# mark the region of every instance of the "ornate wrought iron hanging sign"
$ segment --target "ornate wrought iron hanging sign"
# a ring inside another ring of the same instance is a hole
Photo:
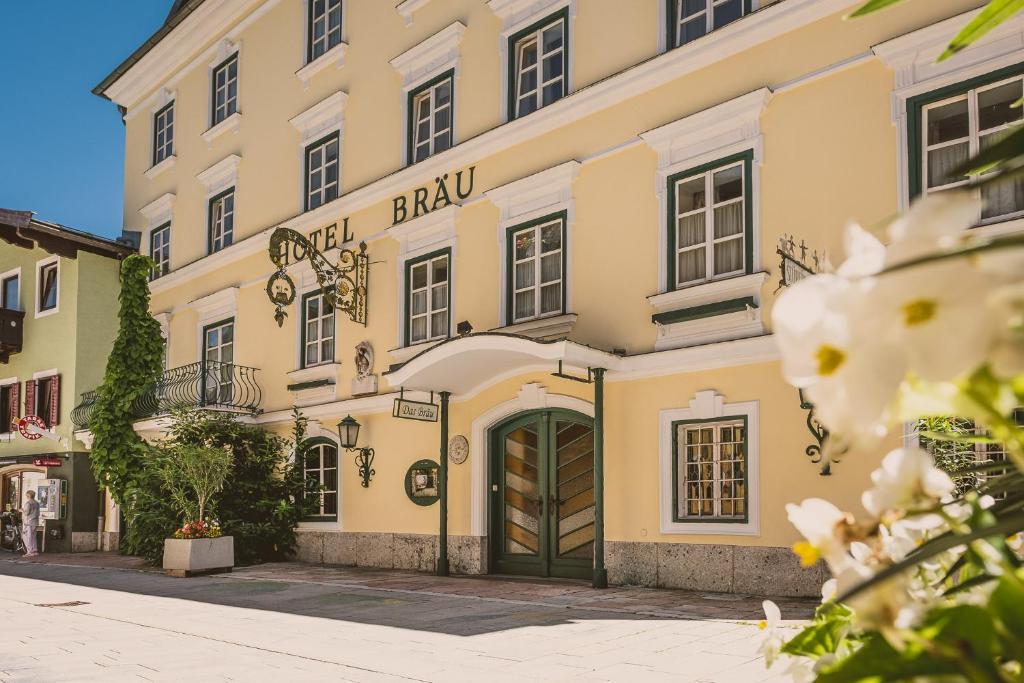
[[[272,232],[269,247],[269,257],[278,270],[271,275],[266,286],[267,295],[275,307],[274,318],[281,327],[287,314],[284,309],[295,301],[297,291],[294,282],[287,272],[287,267],[294,262],[308,261],[316,276],[326,305],[345,313],[352,321],[366,325],[368,266],[369,262],[365,242],[359,243],[358,252],[350,249],[341,249],[337,264],[332,264],[313,242],[293,229],[281,227]],[[327,229],[328,236],[334,234],[334,225]],[[344,235],[349,236],[346,223]]]
[[[792,235],[783,234],[779,239],[777,250],[780,260],[780,282],[775,291],[794,284],[821,271],[827,262],[827,256],[824,252],[820,254],[815,250],[808,255],[809,248],[803,240],[798,245]],[[805,447],[805,453],[813,463],[821,465],[821,475],[826,476],[831,475],[831,465],[837,461],[825,455],[824,444],[830,434],[815,416],[814,404],[806,400],[802,388],[799,392],[800,408],[807,411],[806,424],[815,442]]]

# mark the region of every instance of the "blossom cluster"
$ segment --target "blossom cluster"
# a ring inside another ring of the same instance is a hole
[[[173,535],[174,539],[187,539],[216,538],[222,536],[222,530],[219,524],[203,520],[198,520],[187,522],[180,528],[175,531]]]

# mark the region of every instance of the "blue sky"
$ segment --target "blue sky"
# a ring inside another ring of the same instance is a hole
[[[118,236],[122,223],[123,165],[123,126],[115,104],[91,94],[91,89],[160,26],[172,0],[0,0],[0,83],[5,91],[0,111],[0,207],[36,211],[37,217],[108,236]]]

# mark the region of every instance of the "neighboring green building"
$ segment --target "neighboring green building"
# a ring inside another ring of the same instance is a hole
[[[79,393],[100,384],[117,329],[120,260],[135,250],[130,246],[34,218],[30,212],[0,209],[0,501],[4,510],[21,507],[27,489],[36,489],[44,511],[39,548],[48,552],[94,551],[102,541],[98,525],[106,506],[90,470],[88,448],[76,439],[70,414]],[[5,525],[2,536],[5,543],[11,539]]]

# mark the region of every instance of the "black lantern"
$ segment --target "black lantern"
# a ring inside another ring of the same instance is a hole
[[[355,461],[357,465],[359,474],[362,480],[362,487],[368,488],[370,480],[375,472],[372,468],[372,464],[374,457],[374,452],[372,448],[357,448],[359,430],[361,425],[349,415],[337,423],[340,445],[347,450],[356,452]]]

